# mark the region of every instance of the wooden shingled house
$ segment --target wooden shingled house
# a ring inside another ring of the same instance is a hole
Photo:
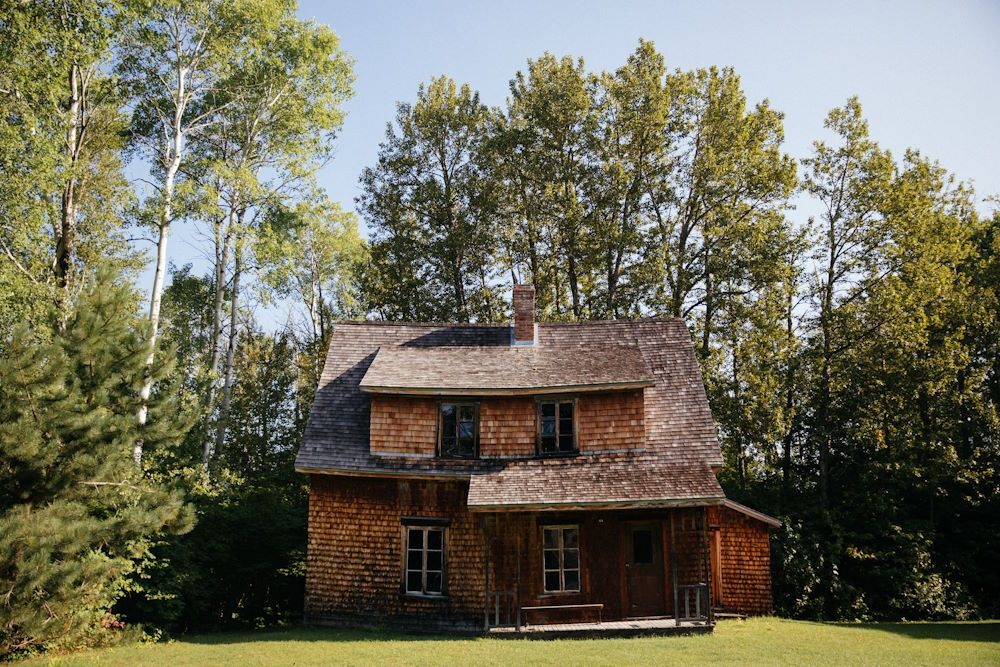
[[[690,335],[682,319],[667,318],[571,323],[535,323],[533,288],[515,286],[513,325],[342,322],[336,325],[296,466],[310,481],[305,618],[306,622],[436,629],[538,632],[547,629],[710,628],[716,613],[765,614],[771,611],[769,531],[778,521],[727,499],[716,478],[723,461]]]

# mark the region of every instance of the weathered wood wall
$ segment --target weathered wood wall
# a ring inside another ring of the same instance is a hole
[[[513,590],[518,579],[517,552],[520,544],[520,590],[522,606],[603,603],[605,620],[624,618],[627,608],[624,573],[626,524],[635,520],[661,526],[664,614],[673,612],[671,555],[676,563],[679,585],[706,582],[704,508],[667,511],[542,513],[489,515],[485,536],[478,516],[466,510],[467,482],[312,475],[311,481],[306,589],[306,622],[385,624],[416,629],[476,629],[482,627],[487,545],[491,554],[491,589]],[[716,607],[748,614],[769,614],[771,607],[768,535],[766,525],[731,510],[713,509],[710,523],[720,522],[722,565],[722,601],[714,601]],[[446,595],[439,599],[416,598],[402,594],[403,550],[402,517],[450,518],[446,534]],[[581,592],[547,595],[543,589],[541,532],[543,525],[572,524],[580,526]],[[533,622],[591,620],[565,612],[533,613]],[[673,519],[673,554],[670,548],[671,515]]]
[[[480,446],[480,455],[484,458],[519,458],[530,457],[535,454],[536,422],[536,405],[533,397],[510,397],[485,400],[480,401],[480,424],[479,428]]]
[[[370,447],[373,454],[413,454],[425,456],[434,456],[436,452],[437,424],[437,403],[432,398],[373,395],[371,399]]]
[[[400,627],[474,629],[482,626],[485,545],[477,518],[465,510],[468,482],[450,482],[314,475],[310,477],[309,522],[305,609],[306,621],[315,623],[390,624]],[[446,531],[446,596],[440,599],[416,598],[402,594],[403,548],[402,517],[446,517],[452,520]]]
[[[433,456],[436,452],[438,399],[433,397],[417,397],[373,395],[371,399],[370,448],[374,454],[402,454]],[[584,394],[577,398],[576,428],[581,452],[635,449],[644,446],[644,401],[642,389],[618,393]],[[536,399],[530,396],[484,398],[479,400],[479,449],[481,458],[522,458],[535,456],[536,450]]]
[[[712,522],[718,521],[719,529],[721,568],[721,600],[715,601],[719,609],[750,615],[766,615],[772,612],[772,587],[770,564],[770,547],[768,525],[739,512],[726,508],[714,508],[715,518]]]
[[[625,392],[604,394],[584,394],[579,397],[577,403],[577,432],[581,452],[611,450],[638,449],[643,447],[645,439],[644,420],[644,395],[642,389]]]

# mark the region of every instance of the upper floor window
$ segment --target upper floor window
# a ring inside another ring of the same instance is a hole
[[[477,458],[478,430],[478,406],[473,403],[441,403],[439,418],[439,453],[441,457],[462,458]]]
[[[538,442],[540,454],[547,454],[573,452],[577,450],[574,423],[574,400],[565,400],[563,401],[543,401],[538,403],[539,437]]]

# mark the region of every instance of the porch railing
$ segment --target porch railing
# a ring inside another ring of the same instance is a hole
[[[509,590],[496,590],[488,592],[485,609],[485,626],[487,630],[492,627],[513,627],[520,628],[520,609],[515,591]]]
[[[677,614],[678,620],[687,622],[698,621],[710,622],[709,586],[705,583],[697,583],[699,584],[681,585],[677,587],[682,600],[682,605]]]

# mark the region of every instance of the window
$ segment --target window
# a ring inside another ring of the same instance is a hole
[[[406,556],[404,589],[407,594],[443,595],[444,573],[444,528],[425,526],[407,526],[406,531]]]
[[[440,435],[439,452],[441,457],[462,458],[477,458],[478,422],[478,406],[474,404],[440,403],[439,430]]]
[[[538,403],[539,424],[539,453],[546,454],[572,452],[576,451],[574,427],[574,403],[571,399],[567,401],[542,402]]]
[[[580,570],[579,531],[577,526],[554,526],[543,528],[543,552],[544,592],[578,592],[580,588]]]

